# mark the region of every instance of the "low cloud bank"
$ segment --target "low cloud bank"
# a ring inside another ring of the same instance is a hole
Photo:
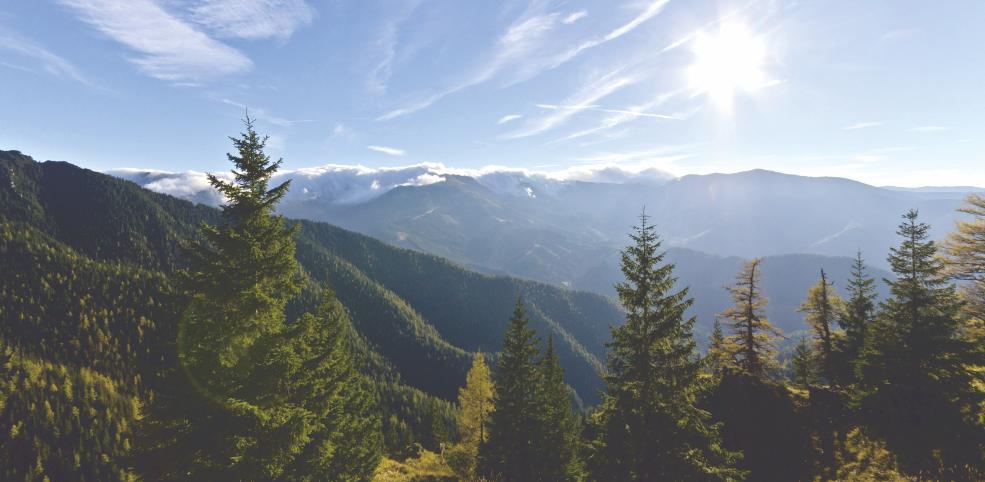
[[[328,204],[345,205],[364,203],[399,186],[422,186],[443,182],[450,175],[471,177],[486,188],[502,194],[532,197],[553,195],[572,182],[587,182],[621,184],[636,183],[661,183],[675,178],[668,173],[654,167],[641,167],[631,168],[612,164],[577,166],[555,171],[542,171],[494,166],[472,169],[451,168],[439,163],[423,163],[401,167],[372,168],[358,165],[325,165],[316,167],[282,171],[275,176],[273,182],[292,181],[291,189],[285,199],[286,202],[317,200]],[[174,172],[156,170],[127,168],[105,171],[110,175],[129,180],[150,190],[217,207],[223,199],[209,184],[205,173],[196,171]],[[220,177],[229,179],[228,173],[219,173]]]

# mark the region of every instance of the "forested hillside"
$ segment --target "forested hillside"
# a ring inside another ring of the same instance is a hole
[[[10,383],[22,378],[24,388],[43,392],[6,391],[5,416],[16,426],[27,424],[22,432],[53,445],[44,467],[80,448],[58,447],[51,416],[37,413],[22,421],[22,407],[36,407],[49,385],[44,377],[62,377],[66,389],[102,382],[100,404],[118,400],[129,408],[112,411],[119,420],[91,433],[111,456],[130,444],[127,434],[137,405],[156,389],[182,311],[172,292],[172,273],[183,264],[182,246],[195,237],[200,222],[216,223],[217,210],[145,190],[131,183],[59,162],[38,163],[14,150],[0,153],[0,218],[3,224],[2,326],[0,330]],[[347,310],[358,333],[359,358],[366,371],[374,375],[386,409],[384,428],[389,446],[398,451],[413,440],[431,447],[454,432],[450,401],[463,381],[473,351],[495,352],[512,303],[518,293],[528,300],[535,325],[543,333],[554,333],[565,369],[580,376],[569,380],[583,398],[593,402],[601,385],[597,374],[608,324],[616,324],[622,315],[613,304],[600,296],[563,290],[533,282],[476,274],[439,258],[392,247],[360,235],[320,223],[301,222],[297,255],[304,272],[304,289],[287,307],[293,318],[312,307],[316,284],[329,283]],[[51,411],[83,411],[91,400],[66,393],[66,402],[53,405]]]
[[[707,350],[699,350],[694,307],[700,303],[676,273],[690,270],[687,258],[672,260],[647,214],[641,214],[618,261],[617,307],[609,298],[529,281],[474,273],[441,258],[400,248],[323,223],[289,220],[272,214],[290,184],[268,185],[275,168],[250,122],[239,140],[235,180],[209,179],[230,201],[220,210],[144,190],[132,183],[59,162],[38,163],[16,151],[0,152],[0,258],[5,269],[0,281],[0,453],[5,479],[154,480],[533,480],[978,480],[985,471],[983,422],[980,227],[985,201],[972,197],[966,212],[979,221],[964,223],[941,252],[914,209],[904,214],[883,290],[860,254],[833,264],[825,257],[756,258],[723,267],[739,272],[722,291],[730,303],[717,313]],[[770,322],[770,290],[803,300],[779,309],[803,316],[807,330],[800,323]],[[819,275],[812,287],[788,279],[812,260]],[[791,353],[780,353],[792,336],[800,341]],[[968,280],[960,293],[952,278]]]

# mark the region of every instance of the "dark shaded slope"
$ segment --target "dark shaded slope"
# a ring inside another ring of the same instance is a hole
[[[373,239],[324,224],[305,222],[298,240],[298,257],[311,279],[332,284],[364,339],[398,371],[405,382],[450,400],[464,379],[470,351],[497,349],[516,294],[522,294],[531,305],[534,322],[543,336],[552,334],[561,341],[558,348],[573,385],[586,400],[594,400],[600,383],[596,373],[608,325],[622,319],[618,309],[599,295],[575,293],[536,283],[474,274],[442,259],[386,245]],[[116,261],[170,272],[180,262],[179,241],[194,235],[200,222],[217,222],[216,210],[138,188],[135,184],[62,163],[38,163],[16,152],[0,152],[5,217],[35,226],[74,249],[99,261]]]

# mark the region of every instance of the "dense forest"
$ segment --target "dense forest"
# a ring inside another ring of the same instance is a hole
[[[38,163],[14,151],[0,154],[0,476],[4,480],[500,480],[504,481],[811,480],[984,480],[985,467],[985,198],[968,198],[964,220],[943,244],[935,243],[915,209],[903,214],[888,260],[893,272],[888,295],[880,296],[860,252],[851,275],[842,281],[821,270],[799,309],[811,329],[810,336],[791,341],[767,319],[760,258],[749,260],[726,289],[734,304],[719,315],[706,350],[699,350],[689,309],[696,302],[676,278],[657,231],[644,211],[621,255],[615,300],[510,278],[474,274],[436,257],[390,247],[329,225],[289,220],[274,213],[291,183],[269,184],[281,163],[264,154],[265,140],[247,119],[246,131],[234,139],[233,179],[209,178],[227,202],[218,210],[142,190],[137,185],[61,163]]]

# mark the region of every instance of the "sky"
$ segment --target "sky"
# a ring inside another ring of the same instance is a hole
[[[540,1],[482,0],[11,0],[0,4],[0,149],[17,149],[40,160],[63,160],[96,170],[127,168],[211,171],[228,169],[229,136],[238,134],[246,108],[269,138],[268,151],[290,170],[332,164],[378,167],[436,163],[463,169],[497,166],[548,173],[599,165],[661,169],[675,175],[767,169],[801,175],[847,177],[879,186],[985,185],[985,28],[985,1],[830,0],[742,1],[656,0]]]

